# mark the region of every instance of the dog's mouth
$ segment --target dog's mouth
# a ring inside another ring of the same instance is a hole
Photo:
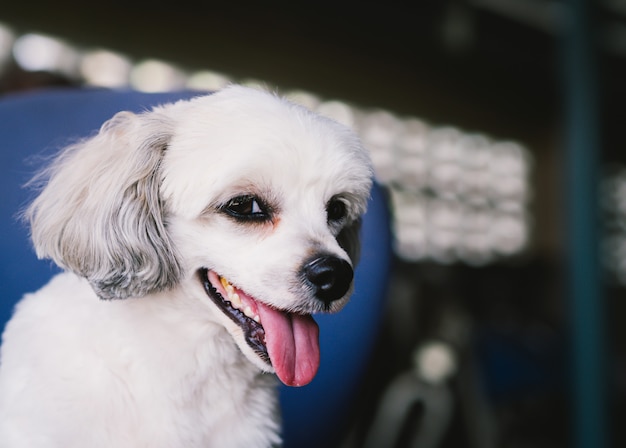
[[[272,367],[281,381],[290,386],[301,386],[309,383],[314,377],[319,366],[319,329],[312,316],[292,313],[272,307],[254,298],[230,283],[227,279],[208,269],[201,269],[199,273],[207,294],[223,313],[239,326],[243,332],[245,342],[265,364]]]

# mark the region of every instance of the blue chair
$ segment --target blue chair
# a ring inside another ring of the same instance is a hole
[[[186,92],[150,94],[131,91],[60,89],[5,96],[0,99],[0,186],[3,196],[0,208],[0,283],[2,290],[0,297],[0,329],[10,317],[14,306],[24,293],[40,288],[58,270],[48,261],[37,260],[31,245],[27,228],[17,215],[32,194],[22,187],[45,161],[59,149],[76,138],[92,134],[105,121],[120,110],[141,111],[155,105],[193,96],[199,93]],[[386,200],[382,191],[376,186],[362,229],[362,250],[361,261],[356,271],[356,292],[348,306],[339,314],[318,316],[321,348],[321,365],[317,376],[311,384],[301,389],[281,387],[280,396],[283,412],[285,447],[312,448],[337,446],[345,435],[351,410],[366,374],[380,326],[391,262],[389,219]]]

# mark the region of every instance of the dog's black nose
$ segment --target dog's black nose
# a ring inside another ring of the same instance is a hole
[[[346,261],[337,257],[328,255],[324,255],[315,258],[304,265],[303,270],[305,278],[313,288],[316,297],[327,305],[334,301],[343,297],[349,289],[354,275],[351,265]]]

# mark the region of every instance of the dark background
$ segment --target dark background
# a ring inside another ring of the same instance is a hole
[[[533,155],[533,232],[530,247],[521,257],[481,268],[397,262],[397,276],[412,282],[420,308],[418,328],[393,355],[383,349],[377,360],[388,368],[373,370],[371,390],[357,424],[366,427],[382,390],[397,372],[407,368],[409,347],[436,334],[435,323],[447,308],[460,308],[472,321],[473,338],[478,342],[469,354],[482,366],[482,378],[488,385],[485,399],[492,410],[499,446],[571,446],[571,397],[568,391],[568,298],[564,286],[566,247],[564,232],[566,84],[571,69],[565,63],[565,2],[542,0],[434,0],[400,3],[328,1],[304,2],[196,2],[192,1],[152,2],[5,1],[0,10],[0,20],[18,32],[40,32],[60,37],[83,47],[109,48],[139,59],[153,56],[191,70],[208,68],[238,79],[259,79],[282,89],[301,88],[326,98],[339,99],[364,108],[383,108],[401,116],[416,116],[428,122],[486,133],[494,138],[520,141]],[[600,158],[605,166],[625,163],[624,104],[626,95],[626,1],[594,1],[588,17],[594,27],[589,40],[594,58],[587,69],[596,77]],[[624,413],[625,387],[623,286],[606,284],[610,365],[612,440],[616,447],[625,442],[618,422]],[[459,411],[446,439],[449,446],[471,446],[468,418]],[[32,75],[15,70],[0,80],[3,93],[34,87]],[[517,377],[492,366],[508,356],[521,362]],[[381,339],[381,346],[393,339],[389,328]]]

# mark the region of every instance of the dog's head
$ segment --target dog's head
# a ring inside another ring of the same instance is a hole
[[[344,126],[265,92],[234,86],[214,94],[156,108],[143,114],[120,113],[105,124],[97,135],[65,150],[45,175],[46,185],[27,212],[37,253],[87,278],[102,299],[136,297],[177,287],[207,303],[209,311],[227,328],[246,357],[265,371],[275,371],[284,383],[297,386],[311,381],[319,363],[317,327],[310,314],[341,309],[352,291],[353,269],[358,257],[358,228],[370,192],[372,172],[369,159],[355,135]]]

